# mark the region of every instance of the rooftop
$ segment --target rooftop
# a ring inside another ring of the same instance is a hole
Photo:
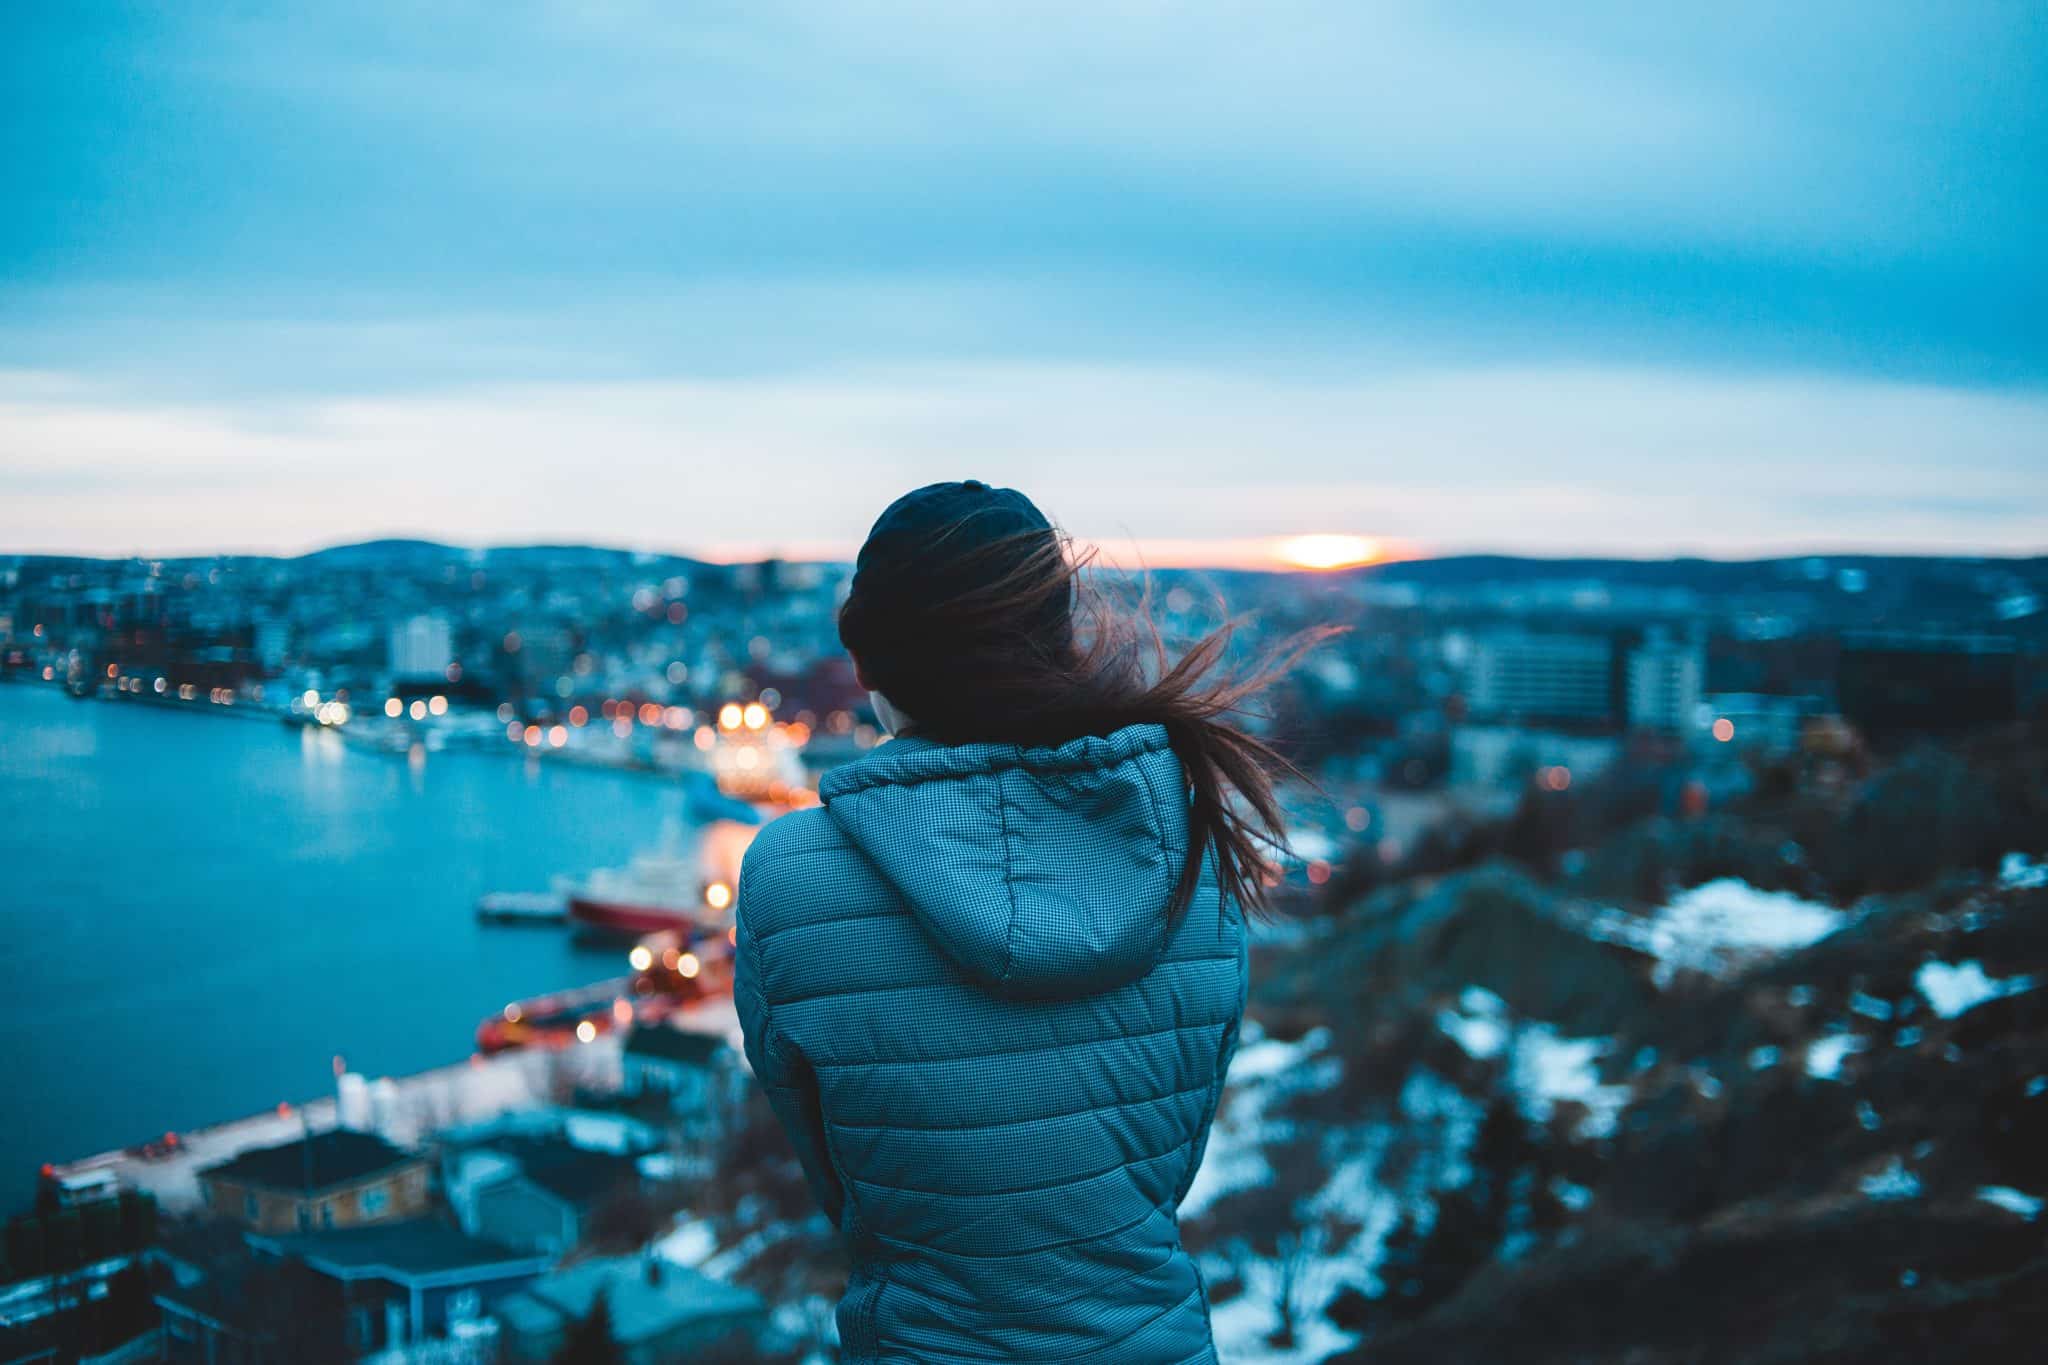
[[[500,1302],[493,1310],[516,1331],[538,1334],[585,1317],[598,1293],[604,1292],[615,1338],[625,1345],[660,1337],[687,1323],[720,1319],[736,1319],[765,1312],[764,1300],[756,1293],[656,1259],[652,1279],[647,1259],[630,1255],[589,1260],[546,1276]]]
[[[638,1170],[635,1157],[578,1148],[563,1140],[537,1136],[506,1136],[482,1145],[517,1162],[525,1179],[570,1204],[589,1207],[638,1181]]]
[[[358,1181],[419,1159],[377,1135],[336,1128],[274,1146],[245,1151],[226,1162],[201,1170],[200,1178],[225,1180],[244,1185],[291,1192],[312,1192]]]
[[[249,1245],[281,1255],[296,1257],[324,1273],[346,1280],[373,1278],[403,1282],[426,1280],[446,1281],[481,1272],[540,1274],[552,1259],[469,1235],[431,1218],[293,1235],[269,1236],[249,1235]]]
[[[713,1062],[728,1046],[718,1035],[661,1025],[643,1025],[634,1028],[625,1041],[625,1053],[630,1056],[649,1057],[692,1064],[704,1065]]]

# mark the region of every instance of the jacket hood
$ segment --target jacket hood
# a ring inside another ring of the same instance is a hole
[[[944,745],[912,735],[888,742],[863,759],[830,772],[820,785],[826,813],[900,893],[941,951],[990,989],[1009,996],[1051,998],[1090,994],[1128,983],[1148,973],[1168,942],[1167,908],[1186,855],[1187,801],[1183,772],[1161,725],[1137,725],[1048,748],[990,744]]]

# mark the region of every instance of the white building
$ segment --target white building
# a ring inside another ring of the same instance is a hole
[[[1700,707],[1705,677],[1705,651],[1698,639],[1680,639],[1655,631],[1628,656],[1626,669],[1627,719],[1632,727],[1682,734],[1691,727]]]
[[[421,614],[408,618],[392,626],[389,639],[390,667],[396,680],[444,679],[453,660],[451,626],[446,616]]]

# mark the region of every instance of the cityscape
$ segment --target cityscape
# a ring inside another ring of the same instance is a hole
[[[1481,1340],[1455,1313],[1462,1281],[1643,1203],[1630,1169],[1675,1142],[1746,1141],[1745,1124],[1822,1121],[1735,1102],[1745,1091],[1846,1108],[1854,1175],[1879,1210],[1938,1181],[1977,1180],[1971,1239],[2022,1236],[2041,1210],[2039,1074],[2048,1062],[2037,1003],[2048,965],[2028,911],[2048,888],[2040,739],[2048,692],[2048,561],[1814,556],[1758,562],[1426,559],[1296,571],[1101,570],[1102,590],[1148,607],[1171,642],[1237,619],[1245,658],[1307,623],[1344,625],[1250,722],[1293,754],[1311,781],[1285,790],[1291,850],[1275,870],[1284,918],[1262,941],[1249,1042],[1186,1217],[1216,1286],[1218,1340],[1280,1360]],[[405,909],[428,983],[467,939],[554,945],[487,983],[502,994],[464,1027],[424,1036],[417,1002],[354,985],[340,1023],[232,1078],[210,1112],[181,1095],[147,1111],[145,1071],[205,1063],[132,1040],[112,1069],[50,1038],[41,1152],[10,1150],[6,1315],[16,1336],[111,1360],[136,1341],[173,1359],[551,1360],[604,1300],[615,1339],[654,1358],[807,1359],[830,1349],[835,1253],[747,1080],[729,988],[737,859],[761,822],[814,801],[821,774],[887,741],[834,636],[847,564],[704,561],[582,547],[483,549],[379,541],[299,557],[124,560],[16,556],[0,562],[0,691],[16,780],[60,778],[31,737],[134,715],[129,745],[161,729],[245,742],[234,780],[256,782],[254,763],[404,775],[415,795],[449,801],[439,773],[469,768],[510,783],[553,773],[637,791],[616,867],[577,865],[564,838],[545,877]],[[1980,1150],[1941,1155],[1955,1112],[1913,1109],[1907,1062],[1986,1067],[1982,1104],[2019,1106]],[[380,937],[392,907],[318,902],[285,883],[247,887],[273,916],[360,914],[353,937]],[[258,1016],[315,1013],[305,981],[266,971],[240,987]],[[1670,1004],[1738,1014],[1686,1034]],[[1914,939],[1876,959],[1843,929]],[[394,1058],[392,1075],[355,1070],[357,1051]],[[1475,1207],[1488,1161],[1503,1202]],[[1959,934],[1954,960],[1921,954]],[[1916,1135],[1902,1158],[1890,1122]]]
[[[11,5],[0,79],[0,1365],[1770,1365],[1964,1365],[2040,1358],[2048,1323],[2048,12],[2040,3],[1433,5],[1404,0],[657,3],[653,0]]]

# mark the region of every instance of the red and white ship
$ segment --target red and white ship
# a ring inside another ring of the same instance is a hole
[[[729,820],[715,820],[700,828],[692,847],[680,847],[671,838],[658,849],[635,857],[625,868],[601,869],[565,888],[569,919],[578,926],[599,932],[637,938],[674,929],[697,934],[719,934],[731,926],[739,863],[757,828]]]

